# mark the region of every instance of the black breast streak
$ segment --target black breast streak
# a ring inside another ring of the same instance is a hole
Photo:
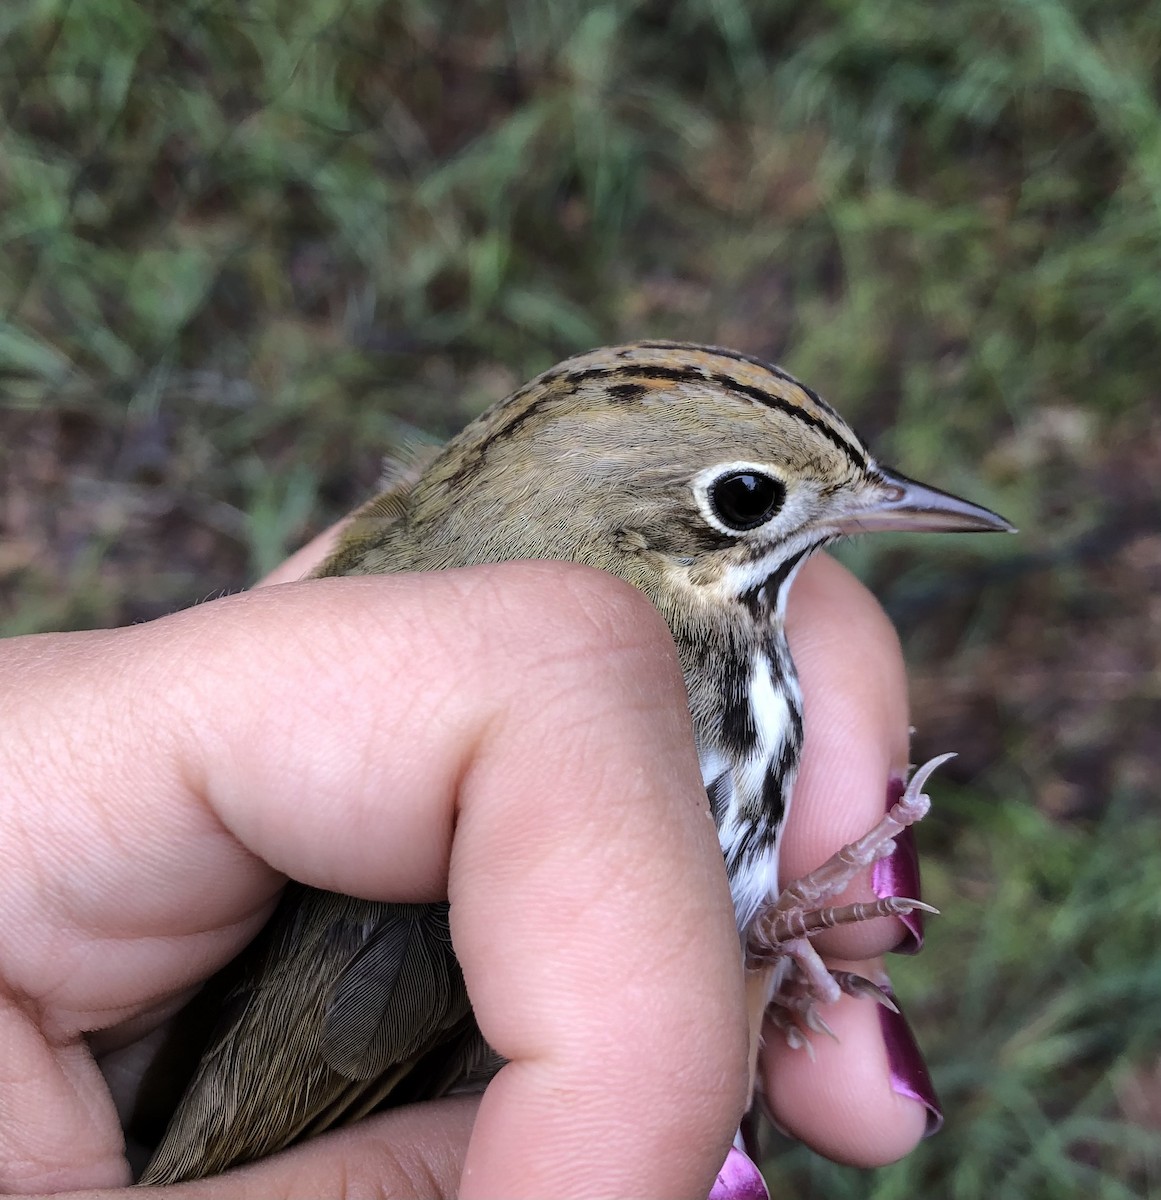
[[[722,706],[720,730],[720,742],[724,750],[737,762],[752,756],[757,743],[757,734],[750,697],[749,659],[732,653],[727,660],[721,676],[720,691]]]
[[[803,743],[804,734],[803,715],[800,706],[792,701],[788,706],[791,725],[787,740],[795,749],[795,755],[800,754]]]
[[[803,745],[803,721],[801,708],[789,683],[794,670],[782,634],[777,632],[765,646],[765,656],[775,690],[787,696],[788,723],[776,752],[766,764],[761,793],[756,807],[743,815],[746,820],[746,829],[733,844],[727,865],[730,875],[756,857],[769,852],[773,847],[786,815],[790,784],[796,774]]]
[[[786,815],[787,784],[797,769],[801,748],[788,737],[782,744],[776,757],[768,763],[764,776],[759,808],[742,837],[736,842],[731,862],[739,865],[770,850],[774,845]]]
[[[733,844],[727,865],[727,874],[732,879],[736,869],[769,851],[775,843],[781,823],[784,806],[780,797],[778,802],[776,814],[771,814],[765,806],[766,798],[764,789],[763,796],[763,807],[760,820],[751,820],[744,832]]]
[[[730,800],[731,782],[730,772],[726,769],[706,787],[707,797],[715,827],[720,827],[725,817]]]
[[[784,782],[787,777],[786,772],[787,763],[785,742],[777,760],[768,764],[763,783],[761,799],[762,827],[776,831],[783,819],[785,812]],[[793,768],[793,760],[789,765]]]

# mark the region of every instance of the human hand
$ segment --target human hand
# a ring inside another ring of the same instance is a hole
[[[666,631],[648,604],[614,580],[569,567],[525,564],[424,576],[319,581],[230,598],[133,629],[15,640],[0,646],[6,692],[0,764],[10,785],[9,819],[0,833],[4,1071],[0,1086],[0,1187],[23,1192],[123,1185],[128,1178],[114,1106],[82,1034],[100,1028],[107,1046],[142,1034],[261,927],[285,872],[312,884],[382,899],[452,898],[457,946],[484,1032],[513,1061],[481,1102],[463,1098],[381,1115],[231,1175],[228,1194],[454,1193],[462,1176],[462,1194],[705,1194],[739,1117],[745,1073],[745,1024],[729,897],[693,754],[682,686]],[[791,599],[791,634],[807,694],[808,748],[783,855],[790,875],[815,864],[882,814],[888,771],[906,763],[906,707],[896,644],[877,607],[841,569],[823,560],[806,567]],[[875,1007],[844,1000],[829,1017],[843,1042],[819,1045],[815,1066],[769,1038],[762,1077],[777,1121],[831,1156],[868,1164],[898,1157],[921,1136],[926,1111],[894,1090]],[[897,921],[832,933],[824,949],[860,959],[899,941]],[[226,1194],[210,1179],[188,1187],[190,1195]]]

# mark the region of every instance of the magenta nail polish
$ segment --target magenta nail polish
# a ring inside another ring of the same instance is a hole
[[[895,838],[895,848],[891,855],[876,862],[872,870],[872,885],[875,895],[880,898],[896,896],[922,900],[919,861],[913,830],[909,826]],[[916,954],[923,948],[924,938],[923,914],[918,910],[898,918],[905,927],[904,936],[891,952],[906,955]],[[892,774],[888,781],[886,807],[887,812],[902,797],[906,784],[904,776]]]
[[[892,1090],[897,1094],[916,1100],[928,1110],[925,1137],[933,1136],[942,1126],[945,1118],[924,1059],[908,1023],[901,1011],[895,1012],[881,1006],[877,1009],[887,1053]],[[883,988],[898,1006],[898,999],[888,986]]]
[[[769,1193],[759,1169],[749,1157],[736,1146],[731,1146],[725,1162],[719,1172],[707,1200],[769,1200]]]

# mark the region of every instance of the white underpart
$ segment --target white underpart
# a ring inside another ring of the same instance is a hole
[[[728,760],[719,752],[713,750],[699,751],[699,757],[703,786],[708,790],[713,782],[728,770]]]
[[[718,835],[724,856],[728,862],[743,839],[761,799],[769,763],[778,759],[792,727],[787,697],[774,687],[771,663],[764,653],[755,656],[751,678],[750,696],[757,739],[754,753],[741,763],[733,764],[719,752],[703,754],[701,761],[703,782],[707,788],[725,772],[729,785]],[[730,884],[739,931],[744,931],[756,914],[778,895],[778,857],[785,816],[784,812],[774,841],[735,871]],[[794,781],[792,777],[783,781],[783,793],[789,802],[789,793]],[[797,680],[792,680],[791,685],[797,692]]]
[[[808,554],[793,567],[773,598],[772,628],[779,631],[763,652],[755,654],[751,675],[751,704],[757,739],[754,755],[737,765],[716,747],[699,751],[704,786],[708,788],[724,774],[728,778],[718,836],[727,863],[743,840],[754,813],[759,811],[767,764],[778,759],[791,729],[790,704],[801,712],[802,694],[782,631],[788,593]],[[744,931],[759,911],[779,895],[778,866],[780,847],[797,768],[782,783],[784,806],[775,838],[765,850],[734,871],[731,889],[739,931]],[[733,603],[754,588],[763,588],[779,564],[795,551],[816,548],[809,533],[777,549],[770,556],[730,567],[710,590],[712,601]],[[776,690],[772,677],[775,669],[786,685],[784,691]],[[767,651],[780,660],[773,666]]]

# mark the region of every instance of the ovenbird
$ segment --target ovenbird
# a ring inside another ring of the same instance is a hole
[[[674,636],[687,688],[701,769],[724,858],[749,970],[754,1046],[763,1009],[773,999],[789,1037],[802,1040],[801,1028],[825,1028],[816,1007],[844,990],[874,994],[867,981],[828,972],[807,940],[819,928],[923,907],[905,897],[838,908],[829,905],[859,870],[892,849],[891,837],[926,811],[921,788],[934,763],[916,773],[903,798],[879,826],[817,871],[778,892],[778,851],[803,741],[802,700],[783,625],[788,589],[805,558],[843,535],[878,530],[1001,531],[1011,527],[994,513],[881,467],[847,424],[815,393],[775,366],[730,350],[664,342],[642,342],[576,356],[534,379],[469,425],[426,465],[357,511],[319,576],[429,570],[518,559],[551,558],[590,564],[618,575],[650,597]],[[375,904],[291,884],[262,935],[194,1000],[190,1014],[218,1024],[141,1182],[166,1183],[208,1175],[262,1156],[378,1107],[430,1098],[488,1077],[500,1065],[477,1030],[449,934],[447,905]]]

